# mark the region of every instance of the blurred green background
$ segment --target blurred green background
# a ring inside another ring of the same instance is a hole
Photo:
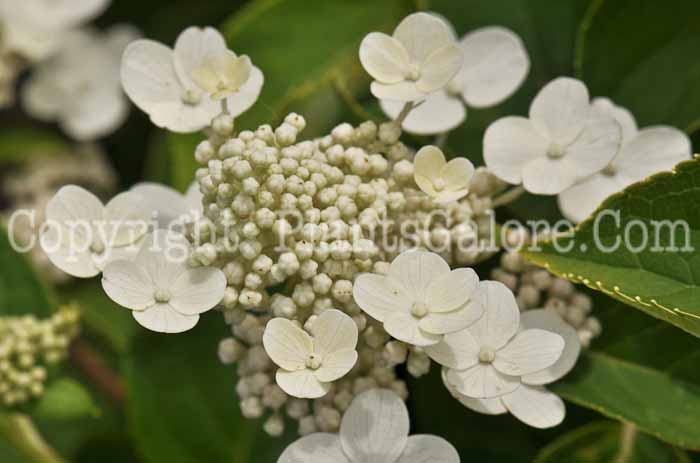
[[[357,50],[361,38],[372,30],[390,31],[407,14],[418,9],[436,10],[452,22],[460,35],[484,25],[502,25],[516,31],[524,40],[532,62],[530,76],[516,95],[497,108],[470,111],[466,123],[449,135],[447,150],[451,156],[466,156],[480,163],[482,134],[490,122],[505,115],[524,115],[534,94],[551,79],[563,75],[582,77],[594,96],[607,96],[634,112],[641,127],[665,122],[684,130],[700,143],[696,132],[700,125],[700,5],[697,0],[301,0],[114,0],[110,9],[95,22],[100,27],[123,22],[134,24],[145,36],[170,45],[187,25],[217,25],[237,53],[246,53],[265,74],[266,82],[258,104],[236,122],[238,129],[278,123],[290,110],[307,117],[306,137],[319,136],[341,121],[356,123],[368,118],[384,119],[368,90],[369,80],[358,63]],[[80,343],[90,359],[98,361],[98,373],[110,373],[117,391],[97,385],[79,361],[68,365],[68,375],[88,386],[98,414],[37,420],[42,434],[69,462],[272,463],[295,435],[293,428],[281,439],[266,438],[261,422],[241,418],[235,391],[235,368],[220,365],[216,352],[218,342],[228,330],[218,314],[210,314],[188,334],[164,336],[148,332],[133,322],[127,310],[113,306],[101,292],[98,281],[79,282],[38,292],[30,272],[16,279],[16,293],[0,298],[0,313],[18,310],[37,313],[56,306],[57,301],[77,301],[83,314],[84,330]],[[459,449],[463,461],[529,462],[543,450],[543,461],[613,461],[619,444],[620,426],[589,410],[567,403],[568,415],[564,425],[548,431],[532,430],[509,416],[493,417],[473,414],[451,399],[440,383],[437,367],[428,378],[411,381],[411,408],[415,433],[427,432],[445,437]],[[158,180],[184,190],[191,181],[195,166],[192,154],[200,135],[171,135],[153,127],[145,115],[134,107],[125,126],[101,142],[124,188],[144,179]],[[6,175],[27,157],[54,146],[69,144],[56,127],[30,120],[18,106],[0,113],[0,168]],[[649,437],[642,437],[630,462],[687,461],[682,453]],[[524,197],[506,213],[518,217],[558,218],[554,200]],[[641,312],[627,311],[623,323],[642,329],[649,323]],[[8,446],[0,441],[0,462],[12,463],[25,461]],[[615,303],[600,297],[600,317],[614,323]],[[13,256],[0,253],[0,265],[18,273],[23,264]],[[604,333],[602,346],[614,345],[614,329]],[[416,145],[430,140],[410,137]],[[485,276],[492,261],[479,272]]]

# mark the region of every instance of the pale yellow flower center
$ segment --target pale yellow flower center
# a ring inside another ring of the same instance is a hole
[[[441,191],[445,189],[447,185],[445,180],[441,178],[438,178],[433,181],[433,186],[436,191]]]
[[[496,355],[495,350],[487,346],[483,346],[480,350],[479,355],[479,360],[481,363],[485,363],[489,364],[493,362],[495,359]]]
[[[154,298],[157,303],[167,303],[169,302],[171,298],[171,294],[169,291],[161,289],[157,289],[154,294]]]
[[[602,170],[602,174],[608,176],[613,176],[617,174],[617,168],[614,164],[610,163]]]
[[[414,303],[411,310],[411,314],[415,317],[417,318],[421,318],[425,317],[428,313],[428,308],[426,304],[422,302],[418,302]]]
[[[552,159],[557,159],[561,158],[565,155],[566,151],[564,147],[556,143],[553,143],[549,148],[547,154],[548,157]]]
[[[322,362],[321,361],[321,357],[316,354],[310,354],[306,361],[306,367],[312,370],[316,370],[320,368]]]
[[[187,105],[194,106],[198,105],[201,101],[201,93],[196,90],[192,89],[187,89],[182,92],[181,98],[182,102]]]
[[[90,247],[91,252],[95,254],[100,254],[104,253],[105,249],[105,245],[99,237],[95,237]]]

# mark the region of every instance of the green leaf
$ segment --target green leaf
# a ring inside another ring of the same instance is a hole
[[[129,310],[122,307],[112,301],[105,293],[98,278],[89,280],[77,280],[57,289],[59,299],[63,304],[75,303],[80,311],[82,323],[94,333],[105,339],[112,347],[117,352],[123,353],[127,351],[131,338],[137,330],[137,326]]]
[[[571,281],[584,284],[678,327],[696,336],[700,336],[700,257],[695,250],[700,242],[700,218],[694,205],[700,204],[700,159],[680,163],[672,172],[658,174],[608,198],[593,215],[579,226],[573,235],[562,237],[551,243],[545,243],[539,251],[529,250],[524,253],[528,259]],[[664,221],[685,222],[687,226],[664,226]],[[619,212],[619,220],[608,214],[597,215],[602,211]],[[629,235],[629,250],[623,237]],[[617,244],[621,244],[612,252],[605,252]]]
[[[551,390],[570,402],[597,411],[610,418],[635,424],[641,431],[676,446],[696,450],[700,448],[700,371],[696,365],[700,357],[700,344],[695,337],[680,331],[671,325],[647,316],[603,295],[597,295],[594,305],[594,314],[600,321],[603,328],[603,337],[594,340],[591,350],[580,359],[574,371],[562,380],[551,386]]]
[[[410,10],[413,4],[407,0],[387,0],[379,2],[372,0],[306,0],[302,6],[296,0],[264,0],[250,3],[221,26],[229,44],[236,52],[248,54],[265,75],[265,84],[257,104],[236,122],[243,127],[254,128],[263,123],[276,124],[289,112],[296,111],[304,115],[313,125],[322,121],[327,125],[336,123],[343,102],[332,95],[334,86],[340,84],[347,87],[352,98],[368,94],[369,78],[360,66],[358,54],[360,40],[371,31],[391,31]],[[309,127],[304,133],[308,136],[320,134]]]
[[[44,318],[52,313],[52,297],[34,270],[26,257],[13,249],[11,238],[4,226],[0,225],[0,262],[5,268],[0,274],[0,315],[16,315],[35,314]]]
[[[196,162],[194,155],[196,147],[205,138],[201,133],[185,134],[180,134],[157,131],[151,141],[146,168],[146,177],[150,180],[169,185],[184,193],[195,179],[195,171],[201,166]]]
[[[53,132],[47,130],[32,128],[14,127],[5,129],[0,132],[0,164],[22,162],[36,155],[49,155],[57,151],[65,150],[68,146],[65,140]]]
[[[73,379],[65,378],[60,378],[51,382],[39,400],[33,408],[32,415],[38,418],[46,420],[71,420],[78,419],[90,416],[95,417],[100,416],[100,411],[89,392],[79,383]]]
[[[132,351],[126,361],[124,370],[130,392],[130,399],[127,406],[132,437],[145,462],[191,463],[196,462],[222,463],[256,461],[274,461],[284,448],[285,440],[262,438],[261,422],[245,420],[241,415],[235,389],[235,373],[220,363],[217,356],[218,341],[231,333],[220,317],[209,315],[202,318],[197,327],[188,333],[177,335],[163,335],[144,332],[136,338]]]
[[[661,123],[670,124],[690,132],[700,128],[700,61],[694,59],[700,46],[700,2],[693,0],[648,1],[630,0],[596,0],[592,4],[587,18],[581,28],[577,53],[577,72],[588,85],[594,95],[608,96],[633,112],[642,126]]]
[[[638,432],[632,426],[624,426],[619,423],[605,421],[592,423],[565,434],[541,450],[534,463],[606,462],[643,463],[690,463],[688,456],[683,452],[658,441],[652,437]]]

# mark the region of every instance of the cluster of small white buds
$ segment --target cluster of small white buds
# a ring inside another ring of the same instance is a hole
[[[471,195],[448,204],[438,204],[419,190],[413,179],[413,152],[399,141],[401,130],[396,123],[365,122],[356,127],[345,123],[334,128],[329,135],[310,141],[296,141],[306,124],[302,116],[290,113],[277,129],[265,124],[254,131],[230,132],[217,117],[208,138],[196,148],[195,159],[203,165],[196,174],[204,200],[205,226],[195,224],[192,234],[195,264],[220,266],[229,282],[221,306],[233,336],[220,342],[219,355],[222,362],[237,364],[239,380],[237,389],[244,417],[255,418],[266,416],[264,428],[272,436],[284,432],[283,413],[299,423],[299,433],[337,432],[344,411],[357,394],[378,387],[391,388],[404,398],[407,394],[406,384],[396,377],[395,367],[403,363],[416,378],[429,372],[430,360],[426,354],[390,338],[381,325],[368,318],[353,301],[353,282],[360,273],[386,270],[390,261],[406,248],[442,246],[438,252],[454,265],[473,264],[489,256],[493,250],[482,250],[476,241],[489,238],[490,197]],[[275,385],[275,368],[260,343],[266,324],[273,317],[287,318],[311,333],[316,318],[327,309],[339,309],[353,319],[360,334],[357,347],[359,361],[349,374],[334,383],[322,400],[292,399]]]
[[[591,296],[577,290],[573,284],[567,280],[555,276],[543,269],[530,264],[516,251],[502,253],[500,265],[492,271],[492,278],[503,283],[514,291],[519,306],[521,311],[539,308],[548,308],[554,310],[569,324],[576,329],[583,348],[588,348],[593,340],[601,334],[602,328],[599,320],[591,314],[593,307]]]
[[[65,358],[70,344],[79,331],[79,313],[74,307],[65,307],[48,319],[39,320],[33,315],[17,317],[0,317],[0,398],[5,406],[18,406],[42,395],[48,378],[48,369]]]

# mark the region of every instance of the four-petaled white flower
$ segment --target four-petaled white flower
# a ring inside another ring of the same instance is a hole
[[[654,126],[639,130],[633,116],[625,109],[614,105],[609,99],[598,98],[593,101],[593,111],[614,117],[622,127],[623,136],[621,148],[612,161],[602,170],[581,181],[574,186],[560,194],[558,198],[560,208],[564,216],[575,222],[580,222],[595,211],[605,198],[655,173],[673,168],[679,162],[690,159],[692,148],[687,135],[675,128],[668,126]]]
[[[105,207],[96,196],[80,187],[69,185],[61,188],[49,202],[46,208],[46,224],[42,228],[40,243],[44,251],[52,263],[67,274],[81,278],[89,278],[98,275],[110,261],[132,257],[139,249],[139,244],[148,230],[149,212],[142,204],[142,198],[134,193],[128,192],[117,195]]]
[[[103,272],[102,286],[107,295],[116,303],[131,310],[136,321],[144,327],[150,330],[163,333],[179,333],[192,329],[198,322],[201,314],[213,308],[222,300],[227,283],[222,270],[212,267],[190,268],[186,262],[190,245],[184,236],[171,231],[157,230],[147,236],[140,250],[133,261],[121,260],[111,262]]]
[[[111,0],[79,0],[0,0],[0,27],[2,31],[3,48],[18,54],[31,61],[37,61],[45,58],[61,45],[66,33],[95,17],[105,10],[109,4]]]
[[[470,327],[464,330],[446,335],[441,343],[425,348],[428,355],[442,365],[448,368],[447,380],[457,391],[471,398],[484,399],[499,397],[516,391],[521,385],[521,378],[553,366],[561,356],[565,345],[564,339],[559,334],[538,328],[520,330],[520,313],[513,293],[502,283],[491,281],[480,282],[479,294],[485,309],[485,315]]]
[[[204,61],[201,66],[193,70],[192,75],[194,82],[202,89],[209,93],[213,99],[220,100],[236,93],[246,84],[249,79],[252,69],[252,65],[249,57],[245,55],[239,57],[230,50],[226,50],[222,55],[208,57]]]
[[[443,152],[435,146],[425,146],[416,154],[414,162],[414,180],[421,190],[432,198],[437,203],[445,203],[458,200],[465,196],[469,193],[469,186],[475,170],[473,165],[467,158],[456,158],[447,163]]]
[[[358,357],[356,349],[358,338],[358,328],[352,318],[337,309],[330,309],[325,311],[314,320],[311,329],[311,335],[290,320],[283,318],[275,318],[269,321],[263,334],[263,346],[270,357],[280,368],[276,374],[276,383],[289,395],[300,398],[318,398],[327,394],[333,382],[344,376],[354,367]]]
[[[521,85],[529,71],[530,65],[528,54],[521,39],[513,32],[503,27],[485,27],[466,34],[459,43],[463,56],[463,64],[461,69],[445,88],[427,96],[420,105],[412,109],[402,124],[403,129],[408,132],[421,135],[429,135],[447,132],[461,125],[467,116],[467,106],[471,108],[487,108],[497,105],[512,95]],[[389,117],[396,118],[404,107],[401,102],[381,99],[380,106]]]
[[[194,181],[189,187],[184,195],[178,191],[170,187],[156,183],[148,182],[139,183],[131,188],[131,191],[140,195],[143,199],[143,204],[157,219],[159,228],[165,229],[181,220],[190,221],[202,217],[203,213],[202,194],[200,190],[198,182]]]
[[[622,136],[620,126],[614,118],[592,111],[588,91],[583,83],[575,79],[563,77],[554,80],[545,86],[534,99],[530,107],[529,118],[511,116],[500,119],[491,124],[485,133],[483,150],[486,165],[493,174],[511,184],[522,184],[527,191],[537,194],[550,195],[558,194],[574,185],[578,181],[602,169],[609,164],[619,149]]]
[[[211,59],[224,55],[228,50],[224,39],[219,32],[212,28],[202,29],[191,26],[180,34],[173,49],[152,40],[138,40],[127,47],[122,60],[121,77],[123,86],[127,94],[138,107],[148,114],[155,125],[176,132],[196,132],[210,125],[213,118],[222,113],[222,105],[199,87],[194,80],[193,72]],[[230,114],[235,117],[244,112],[254,104],[260,93],[263,83],[263,74],[258,68],[252,67],[247,83],[235,94],[227,98],[227,106]]]
[[[477,321],[485,311],[477,294],[479,278],[472,269],[462,268],[451,270],[448,264],[438,254],[422,251],[406,251],[398,256],[391,264],[387,275],[367,274],[360,275],[355,282],[353,292],[355,301],[361,309],[378,321],[382,322],[387,333],[399,340],[417,346],[429,346],[439,343],[445,334],[462,330]]]
[[[575,365],[581,350],[581,346],[577,333],[570,325],[563,321],[557,313],[548,309],[538,309],[524,312],[521,316],[521,330],[532,329],[540,329],[557,333],[565,340],[565,347],[559,360],[553,365],[545,369],[522,377],[521,384],[515,391],[496,398],[486,399],[477,399],[468,397],[457,391],[447,378],[448,369],[443,369],[443,381],[451,394],[465,406],[477,412],[492,415],[504,414],[509,412],[523,422],[531,426],[542,429],[557,426],[565,419],[565,406],[561,398],[546,389],[544,385],[552,383],[564,377]]]
[[[449,27],[440,19],[434,15],[426,13],[415,13],[405,18],[397,27],[392,36],[383,33],[375,32],[368,34],[361,43],[359,55],[363,67],[375,79],[370,88],[376,98],[408,102],[420,100],[447,85],[462,67],[462,53]]]
[[[419,435],[409,436],[409,415],[405,403],[392,391],[380,389],[374,389],[363,393],[356,397],[342,419],[339,434],[319,433],[308,435],[291,444],[279,458],[278,463],[460,463],[460,458],[455,448],[447,441],[439,437],[431,435]]]
[[[29,114],[36,118],[47,121],[57,121],[63,130],[74,139],[82,141],[91,140],[108,135],[121,126],[128,114],[129,104],[120,84],[118,73],[122,53],[127,44],[138,37],[138,32],[129,26],[114,26],[103,35],[88,29],[75,31],[67,35],[62,45],[53,56],[38,66],[23,89],[22,94],[23,103]]]

